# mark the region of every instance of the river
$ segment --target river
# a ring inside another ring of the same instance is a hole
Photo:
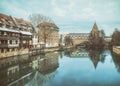
[[[61,52],[53,52],[39,55],[30,57],[27,55],[20,56],[3,59],[0,60],[0,86],[120,86],[120,56],[112,53],[111,52],[110,50],[97,51],[95,50],[75,49],[71,49],[73,50],[69,50]]]

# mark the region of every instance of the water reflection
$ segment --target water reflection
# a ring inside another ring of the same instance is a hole
[[[48,53],[40,55],[40,58],[36,61],[34,61],[34,69],[36,64],[37,64],[39,65],[35,68],[37,68],[37,72],[35,74],[33,78],[30,82],[25,85],[28,86],[46,86],[44,85],[48,84],[49,81],[53,79],[56,73],[56,69],[57,69],[59,65],[58,60],[58,55],[59,57],[58,52],[54,52],[56,53]]]
[[[105,59],[106,54],[105,56],[103,50],[98,50],[100,51],[94,50],[89,50],[89,56],[91,60],[93,63],[95,70],[99,61],[100,62],[104,63]]]
[[[96,50],[76,49],[70,49],[63,52],[55,52],[43,54],[31,57],[30,57],[27,55],[20,56],[18,57],[14,57],[3,59],[0,60],[0,80],[1,86],[99,86],[119,86],[120,84],[119,82],[120,78],[120,56],[110,52],[109,50]]]
[[[118,72],[120,73],[120,55],[114,53],[112,54],[114,63]]]
[[[30,57],[27,55],[25,55],[17,57],[13,57],[5,59],[1,59],[0,62],[0,78],[1,78],[0,80],[1,86],[21,86],[28,85],[30,83],[34,83],[39,82],[37,86],[39,86],[39,83],[45,83],[51,78],[55,75],[54,72],[57,68],[59,66],[58,61],[58,53],[56,52],[54,53],[49,53],[45,54],[32,57]],[[35,78],[35,80],[38,80],[34,82],[33,82]],[[35,85],[32,84],[31,86],[35,86]]]

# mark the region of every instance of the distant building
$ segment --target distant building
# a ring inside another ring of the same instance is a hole
[[[95,22],[91,31],[91,35],[90,33],[91,37],[97,38],[101,36],[100,32],[96,23]]]
[[[45,43],[47,47],[56,46],[58,46],[59,39],[59,35],[58,31],[59,33],[59,28],[53,23],[45,22],[40,23],[37,27],[39,28],[38,36],[39,34],[39,42],[41,42]]]
[[[73,44],[79,44],[85,41],[88,41],[89,35],[89,33],[69,33],[68,36],[70,36],[72,39],[73,40]]]
[[[104,38],[105,42],[106,42],[110,43],[112,39],[112,37],[107,36]]]
[[[91,45],[91,47],[96,48],[98,48],[98,46],[102,48],[105,44],[104,37],[105,39],[105,34],[103,30],[99,30],[97,25],[96,22],[95,22],[92,29],[90,33],[90,37],[89,38]]]

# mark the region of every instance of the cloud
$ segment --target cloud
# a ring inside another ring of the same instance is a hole
[[[15,17],[21,17],[27,19],[29,15],[30,14],[35,13],[39,13],[44,15],[47,16],[51,17],[56,24],[58,24],[59,28],[60,26],[63,32],[74,31],[83,31],[82,27],[86,31],[90,31],[91,29],[91,25],[96,21],[100,26],[103,30],[105,28],[106,32],[110,27],[109,33],[108,31],[109,34],[111,30],[112,32],[115,26],[116,27],[120,28],[119,23],[120,25],[120,16],[119,18],[120,13],[119,8],[120,10],[120,1],[118,0],[28,0],[30,1],[22,0],[1,0],[0,3],[0,12],[3,13],[14,16]],[[75,28],[75,30],[71,30],[74,28]],[[77,23],[77,27],[76,25]]]

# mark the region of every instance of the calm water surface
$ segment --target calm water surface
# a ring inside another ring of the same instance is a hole
[[[0,86],[120,86],[120,56],[118,55],[112,54],[109,50],[99,51],[95,51],[91,50],[87,51],[84,49],[80,49],[82,50],[70,50],[63,52],[59,52],[49,53],[41,55],[30,57],[26,55],[22,56],[9,58],[0,60]]]

